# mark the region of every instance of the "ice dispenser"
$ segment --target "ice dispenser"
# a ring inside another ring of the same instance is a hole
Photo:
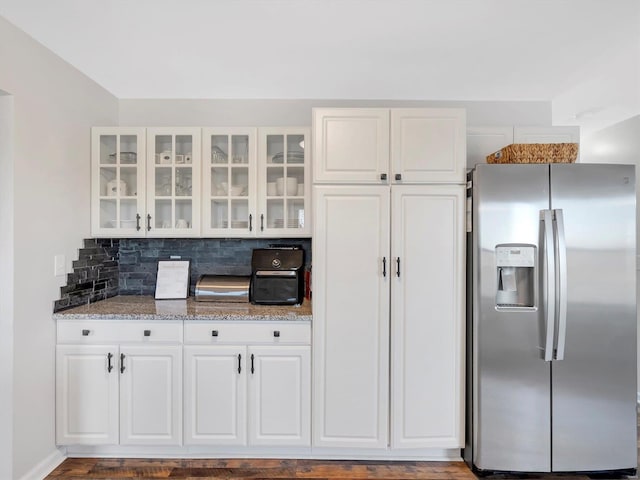
[[[535,295],[535,246],[520,244],[504,244],[496,246],[497,283],[496,306],[500,308],[533,308]]]

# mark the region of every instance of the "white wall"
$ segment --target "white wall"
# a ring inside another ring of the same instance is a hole
[[[0,268],[0,478],[5,479],[12,478],[13,432],[13,423],[12,419],[13,405],[12,391],[13,375],[13,262],[7,260],[13,258],[14,249],[13,240],[13,134],[13,98],[0,90],[0,258],[4,258]]]
[[[53,259],[55,254],[66,254],[68,268],[83,240],[89,234],[90,144],[90,127],[94,125],[117,125],[118,103],[113,96],[5,20],[0,16],[0,88],[11,95],[13,100],[14,151],[12,164],[14,177],[13,195],[2,192],[2,215],[7,207],[13,205],[14,225],[12,254],[3,235],[0,245],[0,256],[3,265],[13,260],[14,274],[13,317],[3,318],[3,332],[7,322],[13,324],[13,450],[10,464],[11,477],[0,475],[3,480],[22,478],[40,463],[55,455],[54,379],[55,325],[51,318],[53,301],[59,297],[59,288],[66,278],[53,276]],[[0,455],[6,455],[4,445],[0,444]],[[0,178],[6,174],[4,159]],[[4,370],[0,379],[5,380]]]
[[[363,100],[232,100],[188,99],[165,100],[123,99],[119,101],[120,109],[120,125],[127,126],[311,126],[311,107],[463,107],[467,109],[467,125],[504,126],[517,125],[540,126],[551,125],[551,102],[494,102]]]
[[[636,165],[636,190],[637,198],[636,241],[640,242],[640,116],[636,116],[629,119],[587,136],[581,139],[581,161],[587,163],[611,163],[632,164]],[[640,289],[640,270],[636,273],[636,288]],[[638,388],[640,388],[640,362],[638,372]],[[636,261],[636,268],[640,268],[640,260]],[[638,346],[640,352],[640,336]],[[640,298],[640,290],[638,291],[638,298]],[[640,248],[638,248],[638,254],[640,254]],[[640,391],[638,397],[640,402]]]

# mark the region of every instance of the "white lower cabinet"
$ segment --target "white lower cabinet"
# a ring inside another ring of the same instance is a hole
[[[314,447],[392,448],[459,448],[463,446],[464,244],[465,187],[461,185],[385,186],[314,186],[315,229],[313,238],[314,268],[314,412]]]
[[[182,345],[162,343],[182,343],[182,322],[147,322],[58,320],[58,343],[56,350],[56,439],[58,445],[180,445],[182,440]],[[105,340],[118,342],[103,344]]]
[[[310,446],[310,325],[275,325],[262,322],[256,325],[232,323],[186,322],[185,327],[185,342],[201,343],[197,345],[188,344],[184,346],[185,371],[184,443],[190,445],[213,445]]]

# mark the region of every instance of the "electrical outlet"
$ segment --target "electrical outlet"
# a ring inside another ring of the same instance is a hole
[[[59,276],[64,276],[66,272],[66,257],[64,254],[54,255],[54,276],[58,277]]]

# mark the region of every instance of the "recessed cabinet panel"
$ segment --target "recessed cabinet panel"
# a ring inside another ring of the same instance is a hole
[[[144,129],[109,127],[97,127],[92,129],[92,198],[91,228],[93,236],[144,236],[145,232],[142,226],[142,220],[145,210],[145,152]]]
[[[363,109],[353,108],[313,108],[314,156],[314,183],[369,183],[380,184],[380,174],[389,174],[389,110],[370,108]]]
[[[393,167],[393,181],[397,183],[465,183],[466,161],[466,117],[465,110],[448,108],[444,109],[424,108],[426,109],[391,109],[391,160]]]
[[[462,388],[463,383],[464,301],[462,295],[464,279],[464,186],[393,186],[392,191],[392,247],[393,257],[400,260],[400,275],[394,275],[391,287],[391,336],[392,448],[459,448],[463,446],[463,419]],[[433,225],[438,225],[437,232],[433,231]]]

